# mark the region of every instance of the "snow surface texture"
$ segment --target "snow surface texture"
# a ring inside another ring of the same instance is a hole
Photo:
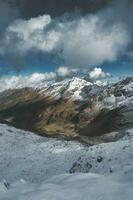
[[[54,175],[61,173],[68,173],[70,168],[72,165],[74,160],[81,154],[84,148],[85,147],[76,142],[70,142],[47,138],[38,136],[29,132],[22,131],[5,125],[0,125],[0,179],[5,179],[9,181],[9,182],[13,182],[22,178],[28,181],[33,182],[40,182]]]
[[[126,173],[122,175],[120,174],[116,176],[112,175],[112,176],[99,175],[88,173],[90,174],[81,174],[67,175],[69,174],[59,175],[51,179],[44,182],[43,184],[39,185],[32,184],[30,185],[22,180],[12,185],[10,189],[6,192],[2,192],[1,199],[4,200],[59,200],[123,200],[127,199],[128,200],[132,200],[133,198],[133,189],[132,191],[133,183],[133,175],[132,170],[130,170]]]
[[[0,125],[0,180],[1,178],[0,187],[0,199],[3,200],[78,200],[133,200],[133,166],[132,162],[133,158],[133,130],[127,130],[127,133],[125,137],[119,141],[115,142],[97,145],[90,147],[82,145],[77,142],[71,142],[54,139],[50,139],[32,134],[32,133],[23,131],[4,125]]]

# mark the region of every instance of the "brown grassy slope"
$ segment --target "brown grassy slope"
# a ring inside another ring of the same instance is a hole
[[[55,98],[46,96],[44,94],[40,94],[37,90],[35,90],[28,88],[23,89],[8,91],[1,93],[0,98],[0,119],[5,120],[14,126],[18,128],[35,132],[42,135],[54,136],[61,135],[67,138],[80,138],[80,139],[88,137],[89,138],[99,137],[109,132],[119,130],[121,125],[121,127],[126,126],[126,122],[119,119],[123,119],[123,115],[121,113],[123,108],[110,111],[106,109],[102,110],[98,109],[95,105],[95,100],[83,102],[78,102],[70,101],[66,99],[61,99],[56,100]]]
[[[68,136],[75,136],[79,134],[79,129],[89,123],[96,114],[97,116],[97,111],[93,107],[87,103],[81,103],[70,101],[66,99],[59,99],[57,100],[51,97],[47,97],[44,95],[39,94],[39,92],[28,88],[24,89],[8,91],[1,94],[0,99],[0,117],[5,120],[6,120],[16,127],[21,129],[28,130],[43,134],[52,135],[56,134],[60,134]]]

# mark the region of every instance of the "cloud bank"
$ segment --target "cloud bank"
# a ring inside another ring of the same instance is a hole
[[[44,53],[52,53],[59,57],[63,60],[66,65],[79,67],[80,66],[91,66],[98,65],[106,61],[112,61],[116,60],[118,56],[122,54],[127,46],[128,42],[128,34],[124,28],[122,24],[115,24],[108,28],[104,27],[103,20],[98,16],[93,16],[88,15],[71,21],[61,22],[59,20],[55,21],[51,19],[50,15],[45,15],[34,19],[26,20],[17,20],[7,28],[4,39],[4,43],[1,49],[1,53],[3,49],[3,54],[7,52],[11,49],[11,52],[15,54],[18,53],[23,56],[30,52],[34,51],[40,51]],[[11,46],[14,46],[14,49],[12,50]]]
[[[120,57],[129,54],[129,52],[131,56],[132,46],[132,28],[131,17],[133,17],[132,12],[133,8],[128,9],[130,8],[126,0],[118,1],[112,1],[116,2],[107,7],[94,14],[79,15],[73,16],[70,14],[64,15],[60,17],[54,18],[47,14],[33,18],[27,20],[18,18],[6,25],[5,30],[3,27],[3,34],[1,38],[0,44],[0,54],[3,56],[7,56],[16,66],[21,65],[21,61],[29,54],[35,53],[36,57],[40,51],[44,55],[51,55],[53,59],[56,58],[59,63],[63,63],[63,65],[72,67],[88,67],[97,66],[105,62],[111,62],[115,61]]]
[[[36,88],[43,87],[50,81],[55,81],[56,79],[56,74],[54,72],[50,72],[48,73],[34,73],[28,76],[24,76],[20,75],[16,76],[6,77],[0,78],[0,92],[5,90],[12,89],[30,87]]]

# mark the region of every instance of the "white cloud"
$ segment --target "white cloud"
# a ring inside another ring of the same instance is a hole
[[[46,81],[50,81],[55,79],[56,75],[54,72],[47,72],[43,73],[34,73],[31,75],[27,77],[27,80],[32,83],[33,81],[33,83],[36,82]]]
[[[65,66],[62,66],[57,69],[57,74],[62,77],[64,77],[68,76],[72,73],[71,69]]]
[[[49,72],[44,73],[34,73],[28,76],[21,76],[23,75],[16,76],[12,76],[7,78],[6,76],[4,79],[4,77],[0,79],[0,91],[3,91],[9,89],[21,88],[28,87],[32,87],[36,88],[45,86],[45,84],[46,86],[48,81],[54,81],[56,78],[56,74],[53,72]]]
[[[60,38],[60,33],[55,31],[54,29],[50,29],[50,31],[47,31],[47,26],[52,23],[52,19],[51,19],[50,15],[44,15],[36,18],[32,18],[29,20],[17,20],[8,27],[6,31],[5,38],[5,42],[4,46],[7,47],[14,45],[15,50],[18,51],[19,51],[20,54],[25,54],[29,51],[36,51],[38,50],[48,52],[52,51],[56,46]],[[16,43],[12,43],[16,41]]]
[[[110,77],[111,76],[110,73],[107,72],[106,74],[101,68],[96,68],[98,67],[94,68],[91,72],[90,70],[89,77],[89,78],[94,80],[102,78]]]
[[[58,19],[53,19],[48,15],[39,16],[39,17],[28,20],[17,20],[13,23],[7,28],[5,36],[3,39],[3,45],[0,49],[3,53],[8,52],[13,52],[24,55],[31,51],[42,51],[44,54],[47,53],[53,54],[60,57],[64,61],[64,65],[80,67],[94,66],[102,63],[106,61],[112,61],[116,60],[118,56],[124,53],[129,41],[129,35],[122,23],[115,22],[110,25],[106,22],[105,16],[100,13],[96,15],[87,15],[83,17],[79,17],[72,20],[65,20],[64,21],[62,17],[62,22]]]
[[[70,76],[68,77],[78,76],[79,72],[80,72],[80,68],[73,68],[69,66],[61,66],[56,70],[58,71],[56,71],[58,76],[61,77],[65,77],[63,78]]]
[[[106,29],[103,24],[103,19],[97,16],[88,16],[86,17],[81,19],[72,23],[72,29],[70,28],[68,33],[65,34],[64,38],[63,57],[66,63],[70,65],[83,66],[92,66],[100,64],[106,61],[112,61],[116,60],[119,55],[123,53],[122,52],[125,48],[128,42],[127,35],[127,34],[124,28],[120,25],[114,24],[116,25],[112,25],[112,28],[108,29],[109,28]],[[75,27],[74,27],[73,23],[76,23]]]

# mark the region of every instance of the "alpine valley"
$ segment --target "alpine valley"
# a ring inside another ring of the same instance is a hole
[[[98,81],[94,83],[88,81],[80,78],[72,78],[60,82],[52,83],[45,83],[41,81],[39,84],[33,84],[26,87],[18,85],[7,90],[1,90],[0,99],[0,195],[1,200],[73,200],[124,200],[126,199],[131,200],[133,197],[132,185],[133,179],[133,166],[132,162],[133,156],[133,98],[133,78],[127,78],[123,80],[112,83]]]
[[[133,78],[129,78],[113,83],[104,83],[98,81],[94,83],[89,82],[83,79],[74,77],[74,78],[65,80],[60,82],[43,84],[43,83],[32,85],[32,87],[24,87],[12,88],[1,92],[0,97],[0,116],[1,122],[11,125],[17,128],[36,133],[43,136],[64,138],[68,140],[77,140],[91,145],[103,142],[107,142],[117,140],[125,135],[126,130],[133,127]]]

